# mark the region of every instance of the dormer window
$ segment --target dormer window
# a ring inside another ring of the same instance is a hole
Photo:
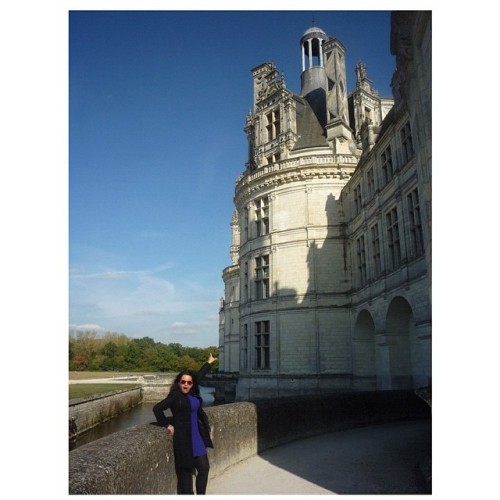
[[[266,121],[267,141],[275,140],[280,133],[280,118],[279,109],[275,109],[266,115]]]

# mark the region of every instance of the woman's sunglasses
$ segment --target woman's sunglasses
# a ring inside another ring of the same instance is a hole
[[[181,380],[180,383],[184,385],[189,385],[190,387],[193,383],[192,381],[186,380]]]

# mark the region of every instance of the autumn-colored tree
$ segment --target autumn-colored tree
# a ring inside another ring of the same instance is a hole
[[[87,331],[82,332],[78,332],[75,339],[73,341],[71,347],[71,354],[72,356],[70,364],[70,369],[77,370],[89,370],[91,362],[97,351],[96,334],[95,332]]]
[[[119,347],[122,346],[126,346],[130,340],[129,338],[122,334],[117,333],[113,332],[106,332],[103,336],[103,341],[107,342],[111,342],[117,346]]]
[[[179,359],[178,363],[179,371],[187,370],[191,370],[195,371],[199,369],[200,368],[200,364],[195,360],[188,355],[186,354],[182,356]]]
[[[140,339],[130,339],[123,335],[109,332],[100,337],[94,332],[86,331],[71,335],[69,341],[69,370],[87,370],[100,371],[115,370],[161,372],[177,372],[184,369],[197,370],[208,358],[210,352],[216,357],[218,349],[214,347],[205,348],[185,347],[178,343],[165,344],[155,341],[149,337],[144,337]],[[217,371],[217,361],[212,366],[212,371]]]
[[[89,362],[89,356],[85,351],[81,351],[75,354],[74,354],[69,366],[70,370],[75,371],[84,371],[88,370]]]

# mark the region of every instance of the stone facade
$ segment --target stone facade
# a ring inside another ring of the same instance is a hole
[[[237,181],[232,226],[231,266],[224,270],[225,296],[220,309],[220,370],[226,373],[238,373],[237,400],[300,394],[311,389],[324,393],[341,390],[376,390],[416,388],[431,384],[431,20],[430,12],[396,12],[392,14],[391,49],[398,65],[392,81],[394,99],[380,98],[368,79],[365,66],[358,63],[356,89],[347,96],[345,50],[341,42],[314,26],[302,36],[302,88],[300,96],[289,91],[273,64],[266,63],[253,69],[254,111],[247,116],[248,160],[245,170]]]

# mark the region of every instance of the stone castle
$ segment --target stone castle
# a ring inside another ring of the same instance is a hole
[[[219,362],[220,372],[237,377],[236,400],[299,395],[313,391],[320,394],[342,391],[414,389],[432,384],[431,354],[431,12],[392,12],[390,52],[396,57],[396,69],[392,80],[393,98],[380,98],[367,75],[367,68],[360,62],[356,67],[356,87],[348,95],[345,63],[346,49],[341,42],[318,27],[309,28],[300,39],[302,68],[300,96],[289,90],[274,64],[267,62],[253,69],[253,111],[247,115],[245,131],[248,139],[248,162],[236,183],[232,226],[231,265],[222,271],[226,297],[221,301]]]

